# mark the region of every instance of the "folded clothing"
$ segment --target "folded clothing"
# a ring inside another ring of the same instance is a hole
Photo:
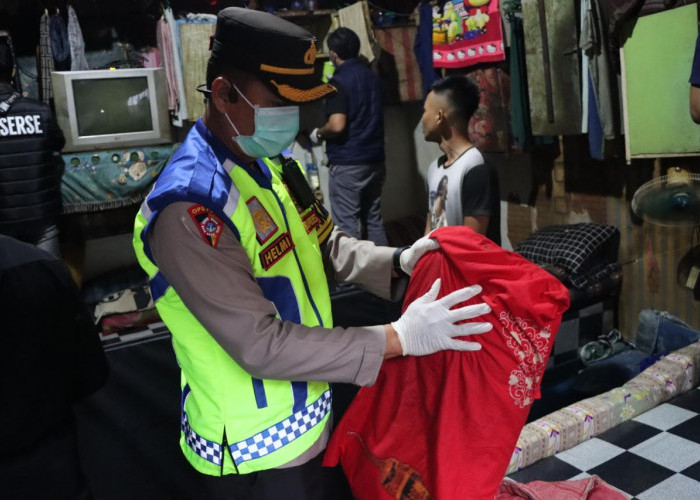
[[[599,477],[594,475],[587,478],[578,480],[556,481],[551,482],[545,481],[534,481],[527,483],[519,483],[508,478],[504,479],[494,500],[515,500],[519,499],[536,500],[624,500],[628,497],[604,481]]]

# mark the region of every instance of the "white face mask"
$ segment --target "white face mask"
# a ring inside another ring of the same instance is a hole
[[[273,157],[278,155],[293,142],[298,133],[299,125],[299,106],[263,107],[252,104],[234,84],[234,88],[247,104],[254,109],[254,120],[255,126],[254,133],[247,137],[240,134],[228,115],[223,113],[237,135],[232,136],[232,140],[236,141],[244,153],[255,158]]]

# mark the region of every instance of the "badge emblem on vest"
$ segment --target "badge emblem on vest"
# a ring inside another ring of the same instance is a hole
[[[200,233],[206,243],[215,248],[217,247],[219,239],[223,229],[223,222],[218,216],[209,209],[200,204],[194,204],[187,210],[197,226]]]
[[[302,220],[304,224],[307,234],[309,234],[321,224],[321,220],[316,212],[315,208],[312,207],[307,214],[302,217]]]
[[[271,236],[277,232],[278,228],[274,221],[267,211],[256,197],[251,197],[246,203],[249,210],[255,226],[257,240],[261,245],[268,241]]]
[[[260,253],[259,255],[262,267],[266,270],[268,270],[294,248],[294,244],[289,233],[285,232]]]

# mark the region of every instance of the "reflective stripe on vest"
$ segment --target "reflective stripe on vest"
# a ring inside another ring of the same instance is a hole
[[[282,421],[244,440],[230,445],[229,449],[236,465],[264,456],[279,449],[293,441],[321,422],[331,409],[331,391],[326,391],[316,401]],[[181,408],[181,430],[184,435],[187,445],[198,455],[205,460],[218,466],[222,464],[222,455],[223,445],[210,441],[196,433],[191,427],[184,406],[184,402],[191,389],[187,385],[183,393],[183,404]]]
[[[315,402],[273,426],[247,439],[229,446],[233,459],[237,465],[247,461],[259,458],[279,449],[293,441],[321,422],[331,409],[331,391],[325,391]]]

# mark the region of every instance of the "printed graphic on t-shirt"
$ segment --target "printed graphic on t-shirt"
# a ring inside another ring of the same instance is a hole
[[[431,224],[431,230],[448,225],[447,224],[446,205],[449,192],[448,186],[449,182],[448,176],[444,175],[439,182],[436,190],[431,190],[429,193],[429,200]],[[455,194],[459,197],[459,192]]]

